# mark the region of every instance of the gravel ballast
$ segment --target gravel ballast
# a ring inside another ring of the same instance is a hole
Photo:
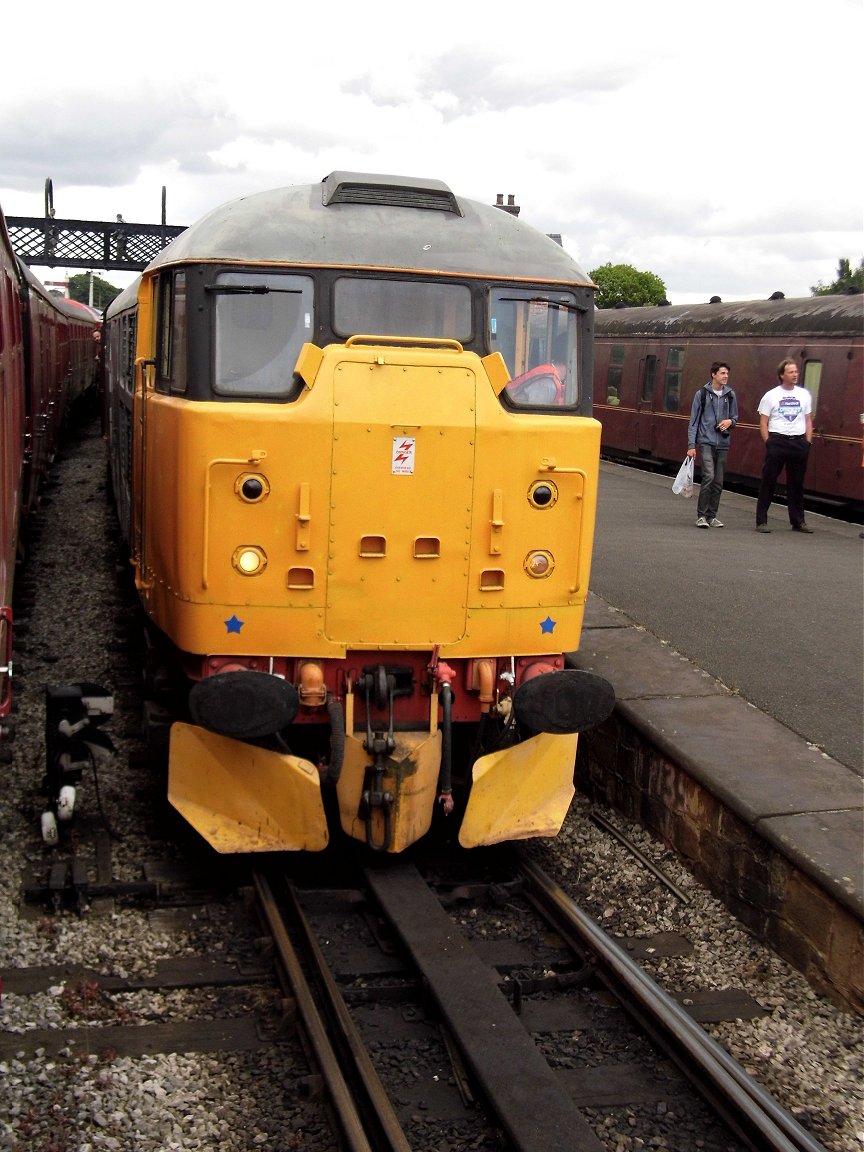
[[[123,908],[35,913],[21,903],[22,876],[30,870],[45,871],[53,853],[41,840],[45,685],[91,680],[115,693],[115,716],[105,727],[116,745],[116,753],[100,771],[98,792],[87,775],[78,789],[78,819],[98,823],[100,807],[112,831],[112,866],[116,879],[139,880],[143,861],[175,852],[168,829],[155,826],[156,784],[142,764],[138,725],[140,694],[131,609],[117,567],[121,554],[114,515],[109,509],[105,453],[96,417],[70,436],[38,519],[38,536],[20,578],[22,608],[16,607],[15,739],[8,745],[11,761],[1,765],[0,819],[5,867],[0,872],[0,969],[78,963],[108,976],[148,973],[163,956],[225,953],[226,923],[209,917],[180,928]],[[831,1152],[859,1152],[864,1142],[864,1033],[862,1021],[815,994],[800,975],[756,941],[660,842],[609,812],[604,812],[688,898],[683,903],[619,843],[591,822],[588,802],[577,797],[560,837],[533,845],[538,862],[616,937],[675,931],[693,942],[692,954],[654,961],[646,969],[674,994],[694,989],[742,987],[767,1011],[761,1018],[709,1026],[711,1034]],[[16,1055],[0,1060],[0,1148],[12,1152],[134,1152],[271,1149],[322,1152],[336,1147],[319,1102],[297,1093],[296,1049],[265,1047],[255,1053],[194,1053],[111,1058],[102,1054]],[[30,996],[3,992],[0,1019],[6,1034],[75,1026],[99,1029],[107,1018],[85,1012],[69,983],[62,981]],[[112,997],[112,1023],[123,1013],[159,1012],[164,1019],[184,1015],[187,993],[177,991],[144,1000],[135,993]],[[638,1138],[610,1131],[607,1146],[616,1152],[640,1148]]]

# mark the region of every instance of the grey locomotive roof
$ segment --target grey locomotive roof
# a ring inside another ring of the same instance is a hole
[[[590,285],[590,278],[556,242],[502,209],[455,196],[444,183],[399,177],[340,172],[332,174],[319,184],[292,186],[246,196],[216,208],[173,240],[150,265],[150,269],[180,262],[199,261],[262,262],[279,264],[386,269],[417,269],[431,272]]]
[[[141,276],[139,276],[131,283],[116,297],[112,301],[107,310],[106,315],[112,316],[136,305],[141,281]]]
[[[861,336],[864,331],[864,295],[834,295],[788,299],[690,305],[660,306],[598,310],[595,314],[595,334],[602,338],[618,335],[624,337],[665,335],[669,337],[755,335],[787,336],[796,338],[823,334]]]

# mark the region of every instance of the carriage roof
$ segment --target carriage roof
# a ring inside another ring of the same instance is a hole
[[[833,295],[801,298],[689,305],[657,306],[599,310],[595,315],[595,335],[600,338],[667,337],[671,338],[748,336],[801,337],[822,335],[860,337],[864,331],[864,295]]]

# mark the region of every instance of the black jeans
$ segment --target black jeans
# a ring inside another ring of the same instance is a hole
[[[805,518],[803,498],[804,481],[810,446],[805,436],[788,436],[769,432],[757,503],[756,524],[766,524],[768,510],[772,501],[777,480],[784,466],[786,470],[786,491],[789,519],[793,527],[802,524]]]
[[[701,481],[696,515],[710,520],[716,517],[723,488],[728,450],[703,443],[699,445]]]

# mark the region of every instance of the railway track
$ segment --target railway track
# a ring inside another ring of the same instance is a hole
[[[613,992],[626,1011],[639,1022],[750,1149],[768,1152],[783,1150],[803,1152],[824,1152],[823,1146],[810,1135],[717,1044],[698,1025],[686,1010],[645,974],[629,955],[573,902],[566,893],[529,860],[523,858],[522,867],[532,887],[528,897],[558,929],[563,938],[576,940],[576,947],[587,949],[597,966],[599,979]]]
[[[143,974],[114,974],[71,962],[0,971],[4,994],[20,997],[58,996],[59,1011],[50,1026],[0,1033],[0,1062],[42,1060],[53,1070],[94,1062],[107,1067],[160,1054],[267,1057],[281,1067],[279,1091],[312,1111],[311,1128],[332,1125],[332,1147],[358,1152],[402,1152],[430,1148],[504,1148],[517,1152],[605,1152],[620,1125],[646,1146],[686,1148],[688,1132],[699,1131],[704,1150],[764,1152],[825,1152],[820,1145],[709,1037],[698,1021],[745,1016],[761,1009],[743,993],[674,999],[646,975],[634,956],[687,946],[667,935],[616,943],[524,852],[473,853],[468,868],[429,859],[421,871],[405,858],[370,867],[368,860],[330,861],[331,877],[308,884],[300,859],[283,857],[265,872],[232,867],[222,876],[176,861],[148,865],[134,884],[91,876],[110,854],[96,834],[96,853],[65,861],[66,876],[89,876],[86,900],[105,915],[120,902],[153,925],[186,935],[198,920],[218,920],[227,955],[217,960],[203,948],[162,957]],[[245,903],[238,920],[238,895],[249,885],[268,941],[263,954]],[[30,901],[57,909],[56,891],[30,877],[23,888]],[[60,1091],[48,1078],[46,1101]],[[70,904],[80,910],[85,901],[79,891]]]
[[[348,1148],[377,1150],[434,1147],[445,1131],[450,1147],[504,1147],[522,1152],[546,1152],[550,1148],[597,1152],[609,1147],[606,1117],[624,1108],[630,1132],[648,1146],[685,1147],[683,1132],[699,1128],[703,1148],[744,1148],[760,1152],[824,1152],[823,1147],[768,1095],[704,1031],[694,1016],[712,1019],[749,1010],[742,994],[716,998],[713,1006],[679,1004],[648,977],[625,947],[615,942],[525,855],[516,855],[503,876],[424,877],[407,859],[362,871],[362,887],[308,886],[290,874],[256,875],[255,884],[277,946],[279,962],[330,1090]],[[501,939],[489,938],[487,915],[481,936],[470,931],[471,911],[481,905],[500,909]]]

